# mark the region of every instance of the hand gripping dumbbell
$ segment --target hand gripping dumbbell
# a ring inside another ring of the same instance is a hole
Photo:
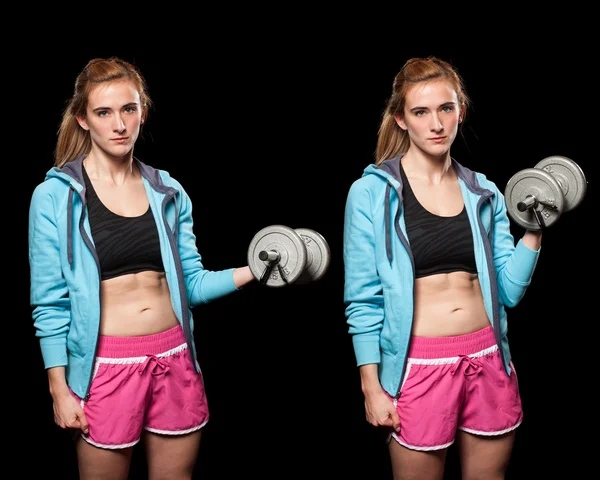
[[[252,273],[261,285],[272,287],[280,287],[292,284],[305,284],[320,279],[328,269],[330,262],[330,250],[327,242],[322,235],[313,230],[306,228],[293,229],[284,225],[273,225],[264,228],[255,234],[250,243],[247,254],[248,264]]]
[[[508,181],[505,191],[505,197],[508,213],[513,220],[522,227],[528,230],[540,230],[548,227],[555,223],[563,213],[572,210],[580,204],[586,194],[587,182],[582,169],[572,160],[566,157],[557,155],[547,157],[536,164],[534,168],[527,168],[518,172]]]

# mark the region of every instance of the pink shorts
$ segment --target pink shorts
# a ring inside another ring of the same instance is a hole
[[[143,429],[154,433],[170,435],[186,434],[200,429],[208,422],[209,414],[202,375],[195,370],[181,326],[177,326],[161,333],[144,336],[126,337],[100,336],[95,362],[94,372],[88,399],[84,401],[75,395],[80,402],[89,424],[89,434],[81,436],[88,442],[98,447],[113,449],[130,447],[139,442]]]
[[[476,435],[490,436],[503,434],[517,428],[522,421],[523,415],[516,374],[512,363],[510,377],[505,371],[491,326],[473,333],[458,336],[430,338],[412,336],[405,373],[401,387],[401,395],[395,402],[400,421],[400,433],[392,432],[392,437],[405,447],[416,450],[434,450],[446,448],[453,443],[457,429]]]

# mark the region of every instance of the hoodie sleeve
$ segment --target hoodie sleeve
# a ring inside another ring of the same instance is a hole
[[[371,211],[371,199],[368,191],[355,182],[351,187],[348,194],[345,210],[343,244],[343,255],[345,272],[344,301],[346,307],[345,311],[358,366],[365,364],[380,363],[380,333],[382,328],[384,315],[382,286],[376,268],[374,230]]]
[[[35,189],[31,200],[29,214],[29,251],[30,273],[30,302],[33,309],[33,316],[35,332],[40,341],[41,350],[45,368],[67,365],[67,334],[69,330],[71,316],[69,294],[65,279],[62,274],[58,231],[53,199],[46,191],[43,183]]]
[[[180,192],[178,206],[179,211],[178,218],[178,234],[177,241],[186,285],[188,300],[191,307],[210,302],[238,290],[233,280],[234,268],[225,269],[220,271],[211,271],[204,269],[201,256],[197,248],[192,213],[192,202],[182,186],[178,185]]]
[[[540,249],[534,251],[525,246],[520,238],[516,246],[510,230],[510,222],[503,194],[496,187],[496,198],[494,214],[494,226],[492,242],[493,242],[494,264],[496,271],[500,300],[508,307],[515,307],[523,297],[527,288],[530,284],[540,253]]]

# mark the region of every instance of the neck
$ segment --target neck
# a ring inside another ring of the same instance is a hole
[[[137,170],[134,165],[132,152],[125,156],[121,157],[110,156],[104,152],[100,152],[92,150],[85,158],[83,162],[89,177],[96,180],[110,181],[116,185],[121,185],[131,178],[135,176]]]
[[[439,184],[450,175],[453,175],[452,162],[449,151],[442,156],[434,156],[428,155],[423,152],[415,152],[410,150],[402,157],[401,161],[407,177],[418,178],[432,184]]]

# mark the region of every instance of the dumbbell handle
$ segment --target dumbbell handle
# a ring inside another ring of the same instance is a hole
[[[259,252],[258,256],[261,261],[278,262],[280,259],[280,253],[274,250],[267,251],[263,250]]]
[[[535,208],[539,204],[543,205],[549,208],[556,209],[556,205],[552,201],[548,202],[539,200],[533,195],[528,195],[525,199],[517,203],[517,209],[522,212],[523,212],[531,208],[537,222],[542,229],[546,228],[546,225],[540,212]]]
[[[537,206],[538,202],[538,201],[535,196],[528,196],[522,201],[518,202],[517,207],[519,211],[523,212],[533,207]]]
[[[287,277],[283,269],[279,263],[281,259],[279,252],[272,250],[267,251],[261,250],[258,254],[259,259],[262,261],[267,261],[269,262],[262,274],[259,281],[261,285],[265,285],[274,267],[276,266],[280,275],[282,280],[287,284],[288,282]]]
[[[533,207],[535,207],[539,204],[544,205],[544,206],[555,210],[557,209],[556,204],[552,201],[544,201],[537,199],[534,195],[529,195],[522,201],[518,202],[517,207],[519,211],[523,212]]]

